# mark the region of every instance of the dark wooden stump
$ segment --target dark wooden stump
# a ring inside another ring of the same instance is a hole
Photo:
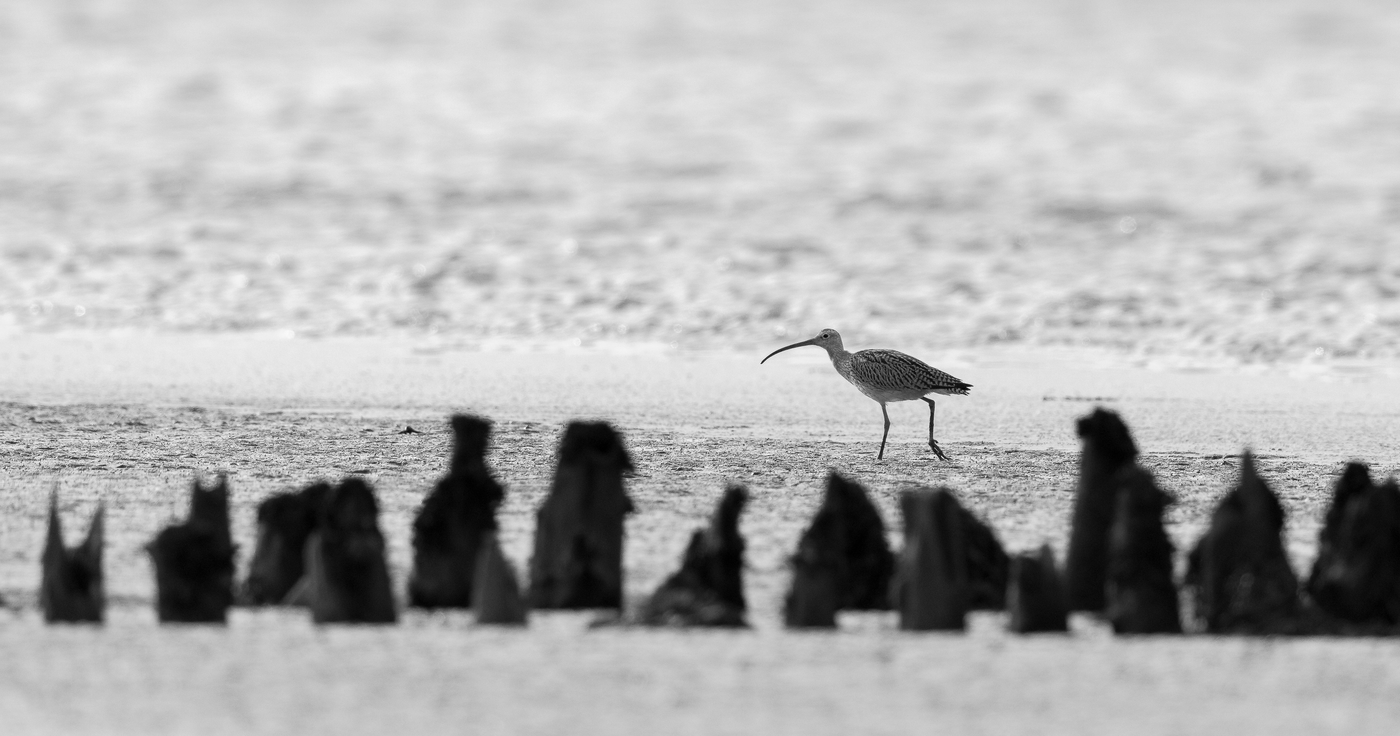
[[[924,489],[902,493],[901,503],[904,519],[904,545],[893,587],[894,604],[899,613],[901,630],[963,630],[971,594],[969,582],[965,513],[949,490],[940,488],[935,490]]]
[[[969,595],[968,604],[969,610],[1004,610],[1006,606],[1010,559],[991,527],[955,500],[955,508],[962,520],[964,551],[967,560]]]
[[[1333,500],[1320,535],[1319,552],[1308,581],[1307,590],[1315,604],[1328,614],[1351,624],[1392,627],[1400,624],[1400,492],[1393,478],[1380,485],[1373,484],[1367,466],[1353,462],[1348,465],[1335,488]]]
[[[1117,490],[1116,512],[1110,533],[1109,562],[1106,590],[1107,616],[1117,634],[1181,633],[1179,599],[1173,576],[1173,547],[1163,527],[1162,514],[1170,499],[1157,485],[1148,471],[1134,465],[1121,469],[1112,481]]]
[[[840,554],[841,546],[838,517],[819,513],[800,540],[797,551],[790,560],[793,576],[791,586],[784,602],[784,622],[788,628],[837,628],[836,614],[839,609],[842,574],[845,564]]]
[[[101,504],[95,512],[85,541],[76,547],[70,548],[65,547],[58,509],[56,490],[51,496],[46,542],[42,557],[42,573],[39,599],[47,622],[103,622],[105,610],[105,595],[103,574],[104,508]]]
[[[304,578],[306,542],[319,523],[322,506],[333,488],[329,483],[318,482],[296,492],[275,494],[260,503],[257,510],[257,540],[248,575],[240,591],[239,602],[245,605],[270,605],[287,604],[290,591]]]
[[[738,530],[739,518],[748,499],[747,489],[733,484],[725,492],[717,506],[708,528],[695,531],[683,556],[681,569],[669,577],[643,606],[641,621],[652,625],[745,627],[746,604],[743,591],[744,541]]]
[[[803,559],[802,565],[819,564],[829,568],[834,580],[837,610],[889,610],[891,606],[889,591],[896,561],[885,536],[885,526],[876,508],[861,485],[833,472],[828,475],[826,493],[809,529],[804,534],[794,560]]]
[[[426,498],[413,524],[414,562],[408,585],[409,605],[428,608],[462,608],[471,606],[476,557],[486,535],[497,529],[496,511],[504,497],[504,490],[486,467],[484,455],[491,428],[490,422],[477,417],[458,415],[450,420],[456,443],[448,473]]]
[[[1058,570],[1053,552],[1048,545],[1043,545],[1036,554],[1025,553],[1014,556],[1010,564],[1010,580],[1007,598],[1007,606],[1009,614],[1008,629],[1016,633],[1068,632],[1067,610],[1062,579]]]
[[[607,422],[573,422],[567,427],[560,445],[559,458],[550,493],[537,513],[537,526],[531,566],[530,597],[532,607],[539,609],[621,608],[623,604],[623,541],[625,516],[635,508],[624,490],[623,475],[634,468],[620,436]]]
[[[476,619],[479,624],[511,625],[522,625],[527,622],[528,614],[515,571],[501,549],[495,531],[489,531],[483,535],[481,548],[476,556],[476,567],[474,571],[472,598]]]
[[[384,540],[378,525],[378,505],[371,487],[361,478],[351,477],[344,480],[330,492],[323,506],[319,524],[307,542],[306,553],[305,599],[316,623],[395,623],[397,618],[385,556]]]
[[[230,532],[229,493],[226,477],[221,476],[213,486],[206,490],[197,479],[192,485],[190,511],[186,522],[165,528],[146,547],[155,567],[157,615],[161,622],[224,623],[227,619],[227,610],[233,604],[234,550]]]
[[[1289,563],[1282,539],[1285,513],[1277,498],[1264,480],[1258,476],[1252,454],[1246,452],[1242,458],[1240,476],[1235,488],[1226,494],[1212,514],[1210,527],[1190,553],[1186,584],[1192,595],[1196,616],[1211,633],[1275,633],[1292,628],[1291,622],[1298,612],[1298,580]]]
[[[1068,603],[1070,609],[1097,612],[1105,608],[1105,586],[1108,564],[1109,530],[1114,518],[1116,497],[1113,479],[1121,469],[1134,464],[1138,451],[1127,427],[1117,414],[1097,407],[1092,413],[1076,422],[1077,432],[1083,443],[1066,566]]]

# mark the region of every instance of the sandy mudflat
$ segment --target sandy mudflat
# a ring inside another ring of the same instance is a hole
[[[788,634],[777,625],[788,555],[832,467],[866,482],[895,528],[895,495],[906,484],[949,484],[1016,550],[1064,542],[1077,454],[1070,423],[1098,403],[1122,411],[1175,504],[1168,520],[1179,548],[1193,541],[1249,445],[1289,511],[1288,549],[1301,570],[1310,560],[1331,480],[1347,458],[1369,459],[1383,475],[1400,469],[1400,179],[1400,6],[1386,0],[1186,0],[1182,2],[838,0],[440,2],[436,0],[81,2],[0,4],[0,593],[0,734],[303,733],[1135,733],[1396,734],[1400,727],[1400,643],[1393,641],[1117,640],[1085,618],[1071,637],[1010,639],[995,616],[978,616],[967,636],[904,636],[889,615],[846,616],[839,634]],[[446,416],[477,411],[497,421],[492,463],[510,489],[502,515],[506,553],[523,566],[563,421],[605,416],[623,429],[637,462],[626,558],[633,600],[661,581],[727,481],[748,483],[755,497],[746,517],[752,632],[589,630],[585,615],[539,615],[524,633],[473,629],[465,616],[408,614],[395,629],[314,628],[296,611],[237,611],[228,629],[157,629],[144,541],[182,511],[193,474],[229,473],[245,561],[258,500],[317,478],[364,472],[378,486],[398,584],[409,562],[409,520],[447,455]],[[760,355],[826,326],[842,329],[850,346],[903,348],[976,385],[973,396],[939,401],[939,436],[955,461],[936,463],[925,445],[922,405],[896,405],[889,455],[875,462],[881,415],[809,350],[757,366]],[[101,498],[109,510],[107,628],[44,628],[34,607],[45,499],[57,482],[71,538]]]
[[[251,336],[97,336],[83,333],[0,339],[0,505],[0,590],[12,607],[0,619],[0,709],[14,733],[299,732],[324,726],[348,733],[455,728],[485,733],[904,733],[911,728],[962,733],[1392,732],[1400,718],[1400,641],[1114,640],[1098,622],[1079,619],[1072,637],[1009,638],[995,615],[978,615],[966,636],[900,634],[889,615],[848,615],[839,634],[791,634],[778,626],[777,609],[787,581],[783,561],[817,501],[826,468],[848,470],[872,489],[893,528],[895,492],[906,483],[948,484],[991,523],[1012,550],[1065,539],[1076,457],[1070,421],[1099,403],[1124,412],[1145,452],[1144,461],[1180,499],[1169,515],[1178,546],[1191,542],[1237,467],[1227,456],[1251,444],[1290,514],[1288,546],[1298,566],[1310,561],[1330,481],[1344,459],[1367,458],[1383,473],[1397,470],[1400,398],[1391,365],[1188,372],[1144,367],[1103,352],[951,353],[934,363],[977,385],[971,397],[941,400],[939,434],[954,463],[937,463],[921,443],[927,415],[913,405],[897,405],[888,459],[877,464],[879,410],[841,381],[815,351],[757,366],[758,355],[644,350],[463,351],[423,338],[290,340]],[[664,577],[727,480],[746,482],[755,495],[742,527],[750,543],[748,587],[756,630],[730,633],[587,629],[585,615],[538,615],[527,633],[473,629],[466,616],[409,614],[397,629],[315,629],[296,612],[238,611],[228,630],[160,629],[153,623],[150,571],[139,546],[181,509],[192,473],[229,472],[235,492],[235,534],[249,546],[253,507],[265,495],[322,476],[366,472],[380,491],[396,580],[405,579],[410,515],[446,460],[445,416],[452,411],[479,411],[498,421],[491,461],[510,490],[502,518],[507,552],[520,566],[528,559],[533,511],[545,491],[560,423],[572,416],[606,416],[622,427],[640,468],[630,487],[640,510],[628,523],[628,595],[641,597]],[[99,497],[108,504],[111,621],[104,630],[43,627],[34,606],[45,497],[56,480],[62,489],[72,535]],[[420,437],[395,435],[406,423],[425,431]]]

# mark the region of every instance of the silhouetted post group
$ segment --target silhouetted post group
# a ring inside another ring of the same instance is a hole
[[[1071,609],[1103,617],[1119,635],[1180,634],[1184,630],[1247,635],[1400,635],[1400,489],[1393,478],[1377,484],[1364,464],[1350,462],[1336,481],[1307,585],[1300,585],[1284,546],[1286,514],[1250,451],[1242,454],[1238,479],[1214,507],[1208,528],[1191,549],[1182,581],[1174,578],[1174,548],[1163,521],[1172,498],[1141,465],[1129,428],[1117,414],[1099,407],[1075,423],[1082,449],[1063,577],[1050,545],[1008,557],[995,532],[947,487],[906,489],[900,496],[904,545],[898,556],[891,551],[881,513],[861,483],[830,471],[822,499],[789,560],[792,575],[781,614],[787,628],[835,628],[840,610],[895,610],[902,630],[964,630],[970,611],[1007,609],[1006,627],[1014,633],[1067,632]],[[634,466],[620,433],[606,422],[571,422],[562,433],[550,492],[539,508],[527,588],[501,550],[496,514],[505,494],[484,461],[492,424],[483,418],[458,414],[450,419],[454,446],[447,472],[425,497],[413,524],[413,566],[406,585],[408,606],[431,608],[472,608],[479,625],[523,625],[533,609],[624,608],[624,520],[634,509],[623,482]],[[398,617],[375,492],[364,478],[351,476],[268,497],[257,506],[257,542],[239,602],[304,606],[316,623],[395,623]],[[159,531],[146,547],[154,566],[156,611],[161,622],[225,622],[234,599],[235,546],[230,531],[230,491],[226,476],[208,486],[193,482],[188,517]],[[752,494],[732,483],[721,495],[706,526],[691,532],[678,568],[624,622],[674,626],[746,627],[749,613],[744,588],[746,542],[738,526]],[[103,580],[104,511],[100,503],[83,544],[65,547],[56,490],[50,495],[39,598],[46,622],[103,622],[106,601]],[[1178,584],[1186,591],[1189,616],[1184,617]]]

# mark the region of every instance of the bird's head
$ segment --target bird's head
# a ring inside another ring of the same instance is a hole
[[[830,328],[821,330],[816,337],[780,348],[763,359],[761,364],[778,353],[795,348],[805,346],[818,346],[826,350],[829,354],[843,350],[842,338],[836,330]]]

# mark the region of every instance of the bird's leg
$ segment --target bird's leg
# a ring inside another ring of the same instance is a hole
[[[930,446],[935,455],[941,460],[948,461],[949,459],[939,446],[934,437],[935,409],[936,410],[935,402],[929,398],[922,399],[929,404],[930,408],[929,439]]]
[[[886,406],[883,402],[880,404],[884,420],[884,432],[882,436],[882,440],[877,460],[882,460],[890,425],[890,421],[888,415]]]

